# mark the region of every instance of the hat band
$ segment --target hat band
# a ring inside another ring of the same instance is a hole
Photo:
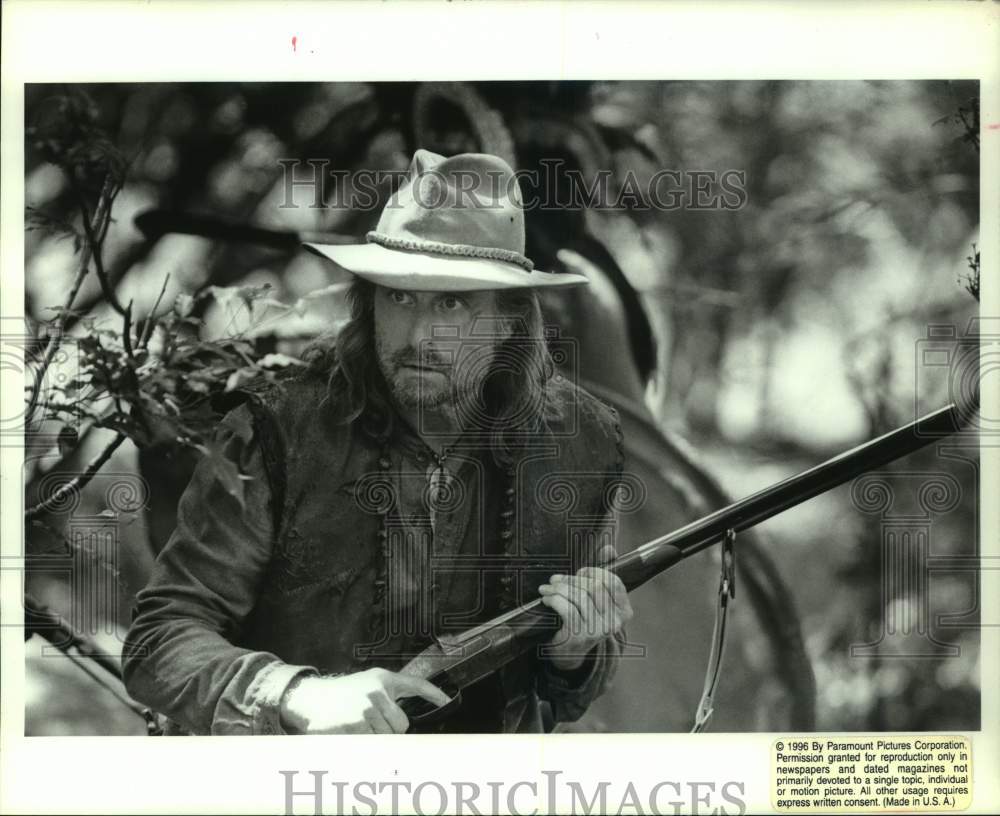
[[[480,258],[502,261],[518,265],[527,272],[532,272],[535,263],[521,253],[508,249],[410,239],[395,238],[375,231],[369,231],[366,236],[367,242],[377,244],[389,249],[425,252],[447,255]]]

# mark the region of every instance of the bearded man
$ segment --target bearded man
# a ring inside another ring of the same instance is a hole
[[[148,586],[139,593],[122,660],[128,693],[168,717],[170,733],[403,733],[411,726],[400,701],[412,696],[455,710],[437,729],[455,732],[538,732],[580,717],[611,680],[624,643],[623,627],[632,614],[625,587],[604,565],[614,557],[614,487],[622,467],[622,438],[615,412],[556,372],[538,302],[538,287],[586,284],[581,274],[539,272],[524,255],[524,220],[516,176],[504,160],[479,153],[444,157],[422,150],[415,154],[409,174],[363,245],[308,247],[354,273],[348,323],[312,357],[309,371],[260,394],[224,416],[215,443],[245,476],[243,502],[226,491],[209,460],[200,462],[179,504],[176,530],[158,558]],[[461,631],[538,597],[557,614],[562,626],[550,642],[464,690],[457,704],[431,682],[399,672],[409,660],[440,636]]]

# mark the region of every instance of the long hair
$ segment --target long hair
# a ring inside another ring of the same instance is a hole
[[[498,344],[478,393],[473,396],[474,411],[470,417],[474,429],[488,433],[491,452],[498,466],[510,467],[523,444],[546,431],[546,421],[557,408],[546,401],[546,387],[556,368],[546,342],[542,313],[537,295],[532,289],[510,289],[497,291],[497,315],[507,327],[507,335]],[[379,367],[375,348],[374,284],[357,277],[346,294],[351,316],[334,338],[321,339],[311,355],[312,367],[323,369],[327,375],[328,399],[335,421],[345,424],[358,423],[361,431],[382,442],[392,435],[395,417],[389,390]]]

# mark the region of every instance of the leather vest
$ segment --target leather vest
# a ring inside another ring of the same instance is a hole
[[[271,561],[259,588],[257,604],[232,641],[249,648],[273,652],[289,663],[313,666],[325,673],[346,673],[377,665],[396,670],[406,663],[377,657],[378,645],[387,632],[385,593],[386,512],[392,501],[391,488],[381,475],[385,447],[353,425],[338,424],[331,415],[326,383],[320,376],[305,375],[252,395],[255,437],[268,437],[261,444],[272,492],[280,506],[272,508],[277,524]],[[546,387],[547,432],[532,438],[513,465],[488,467],[478,513],[485,547],[499,566],[484,613],[486,618],[536,598],[537,587],[555,572],[572,572],[589,562],[607,534],[605,525],[624,462],[621,432],[615,410],[558,376]],[[514,708],[534,692],[535,655],[525,655],[500,672],[496,716],[509,719]]]

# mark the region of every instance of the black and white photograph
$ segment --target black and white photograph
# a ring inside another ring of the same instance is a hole
[[[574,777],[559,792],[555,769],[526,791],[471,777],[387,803],[382,786],[399,763],[372,769],[370,799],[354,783],[320,789],[320,772],[288,762],[259,812],[457,812],[521,812],[840,812],[981,810],[996,742],[995,584],[985,455],[1000,426],[980,391],[994,395],[1000,320],[984,307],[997,223],[984,220],[985,162],[997,154],[996,79],[940,72],[912,78],[695,76],[480,78],[476,69],[420,79],[400,66],[397,78],[275,77],[146,79],[19,79],[19,145],[24,163],[3,171],[5,219],[16,188],[22,214],[16,269],[4,254],[4,675],[17,674],[18,697],[4,693],[5,739],[41,746],[62,737],[91,751],[227,751],[330,744],[309,768],[337,769],[335,757],[382,736],[416,752],[505,745],[518,734],[530,756],[575,739],[604,750],[632,739],[669,739],[671,753],[751,737],[762,776],[750,782],[736,760],[711,783],[685,782],[663,762],[661,792]],[[993,740],[967,764],[912,766],[911,788],[873,789],[805,771],[812,751],[856,751],[863,734],[893,762],[966,757],[976,733]],[[318,41],[307,26],[280,37],[285,59],[311,59]]]

